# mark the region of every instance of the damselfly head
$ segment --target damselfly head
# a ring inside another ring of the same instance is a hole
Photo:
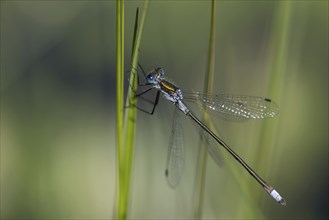
[[[155,68],[155,69],[148,73],[147,77],[146,75],[147,81],[149,83],[154,84],[156,83],[163,78],[164,73],[164,69],[160,68]]]

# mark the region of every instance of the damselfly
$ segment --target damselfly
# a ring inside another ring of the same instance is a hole
[[[196,92],[183,93],[181,89],[164,78],[164,69],[160,68],[155,68],[146,75],[144,71],[141,67],[147,82],[138,86],[151,86],[135,96],[138,97],[154,89],[157,91],[153,107],[153,109],[148,113],[153,114],[158,103],[160,94],[162,94],[164,98],[170,101],[182,112],[189,117],[207,133],[219,144],[227,150],[249,173],[270,195],[275,200],[282,205],[285,206],[286,202],[275,189],[268,184],[235,152],[220,138],[192,113],[185,103],[185,101],[197,101],[207,108],[214,111],[221,113],[230,117],[234,117],[240,119],[260,119],[274,117],[278,112],[278,107],[273,101],[267,98],[257,97],[253,96],[229,95],[218,94],[218,95]],[[168,177],[168,170],[167,168],[166,174]],[[179,133],[182,129],[177,129]],[[217,152],[213,152],[215,155]]]

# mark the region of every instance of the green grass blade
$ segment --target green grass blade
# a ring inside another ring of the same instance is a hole
[[[291,23],[292,3],[289,1],[285,2],[286,1],[280,2],[274,23],[273,28],[273,33],[271,41],[271,45],[275,45],[275,47],[271,48],[271,54],[268,69],[270,77],[269,83],[269,97],[275,100],[279,103],[280,99],[284,93],[284,83],[287,64],[287,58],[289,53],[288,48],[290,40]],[[259,159],[259,163],[262,164],[267,163],[269,168],[272,164],[272,152],[274,151],[275,143],[275,138],[278,128],[272,124],[265,124],[264,128],[262,129],[260,134],[261,138],[259,146],[259,151],[262,157],[258,157]],[[278,118],[274,121],[277,122]]]
[[[202,217],[204,196],[207,164],[208,152],[208,147],[205,141],[201,139],[198,155],[196,175],[195,179],[193,200],[194,202],[194,211],[193,215],[195,219],[201,219]],[[204,92],[212,93],[213,89],[214,70],[215,64],[215,25],[216,9],[215,0],[212,0],[211,9],[210,37],[209,41],[208,62],[207,69],[205,76]],[[207,111],[204,111],[204,122],[209,125],[209,117]]]
[[[293,3],[289,1],[279,2],[274,20],[273,28],[269,45],[275,45],[268,51],[270,52],[268,70],[268,75],[270,76],[268,84],[268,95],[280,105],[280,100],[284,93],[284,88],[285,76],[287,72],[289,49],[289,44],[291,40],[290,36],[291,36],[292,25],[291,21],[293,8]],[[256,150],[259,153],[257,157],[257,165],[263,168],[262,173],[273,173],[273,162],[276,158],[274,152],[278,152],[283,151],[276,144],[276,140],[278,131],[279,119],[280,115],[278,118],[272,120],[271,123],[265,123],[259,134],[260,138],[258,146]],[[274,178],[273,174],[270,178]]]
[[[136,13],[135,20],[134,31],[132,44],[131,59],[131,63],[133,59],[133,55],[136,41],[138,26],[138,20],[139,12],[139,8],[137,8]]]
[[[116,183],[116,210],[119,210],[121,206],[121,201],[122,191],[121,185],[124,181],[122,173],[123,151],[122,133],[123,135],[123,111],[124,87],[123,83],[124,73],[124,0],[117,0],[116,5],[116,64],[117,68],[116,69],[116,74],[117,78],[116,85],[116,130],[117,160],[117,171],[116,176],[117,174]]]
[[[286,63],[287,60],[289,36],[289,30],[291,30],[290,23],[292,4],[290,1],[283,1],[278,3],[273,21],[272,30],[269,45],[273,45],[269,49],[269,53],[268,75],[270,75],[270,79],[268,87],[269,91],[268,96],[278,102],[278,98],[282,97]],[[261,174],[267,174],[272,173],[273,175],[272,168],[273,154],[275,146],[275,140],[278,129],[278,119],[274,119],[269,123],[264,122],[264,124],[258,135],[260,138],[258,142],[253,149],[250,149],[251,152],[257,152],[257,154],[253,153],[255,163],[258,168],[257,172]],[[254,205],[257,201],[261,200],[260,198],[268,199],[261,190],[253,192],[244,186],[243,187],[248,200],[252,198],[252,202],[248,202],[249,206],[248,208],[251,209],[255,216],[260,216],[261,211],[259,206]],[[246,210],[242,208],[245,202],[241,202],[237,207],[237,217],[245,216]],[[268,180],[269,178],[274,179],[274,176],[264,175],[264,179]],[[268,182],[272,184],[273,180]],[[259,213],[255,214],[257,210]]]
[[[203,203],[204,197],[207,159],[208,152],[207,151],[207,145],[203,141],[199,149],[197,169],[196,180],[194,188],[194,219],[202,219]],[[208,62],[205,78],[204,91],[208,93],[213,93],[213,88],[215,61],[215,34],[216,6],[216,1],[212,1],[211,16],[210,37],[209,41]],[[254,205],[252,193],[250,189],[246,185],[241,182],[241,175],[239,169],[240,167],[233,163],[232,164],[231,158],[226,158],[231,161],[225,161],[226,157],[223,157],[225,163],[232,174],[235,181],[236,181],[243,193],[241,196],[243,201],[248,205],[248,210],[244,210],[246,215],[252,218],[254,216],[262,216],[262,212],[258,207]],[[205,122],[215,133],[219,134],[219,131],[211,120],[208,114],[204,109],[200,107],[200,111],[201,110],[205,112],[203,117]],[[217,147],[221,150],[220,146]]]
[[[127,219],[129,200],[130,191],[130,187],[132,168],[132,164],[134,152],[134,144],[136,125],[136,108],[132,107],[126,109],[123,122],[122,141],[122,145],[120,150],[117,151],[121,153],[121,157],[118,156],[119,164],[118,170],[119,174],[118,177],[119,185],[117,189],[118,196],[117,211],[117,219]],[[142,34],[144,27],[146,16],[148,9],[149,1],[144,1],[142,16],[139,29],[138,26],[138,10],[137,8],[133,44],[133,48],[131,64],[132,68],[130,72],[130,78],[129,80],[130,84],[127,95],[126,106],[133,106],[137,103],[134,96],[137,86],[136,71],[138,64],[139,49],[140,47]]]

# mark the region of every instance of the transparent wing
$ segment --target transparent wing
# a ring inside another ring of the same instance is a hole
[[[269,118],[273,117],[277,115],[279,111],[278,105],[271,100],[267,98],[260,97],[254,96],[236,95],[222,94],[210,94],[199,92],[184,92],[184,100],[192,102],[198,102],[204,107],[211,110],[222,114],[230,119],[260,119]]]
[[[211,138],[209,138],[209,134],[207,134],[204,130],[200,129],[199,129],[200,130],[199,132],[200,136],[207,146],[208,152],[212,158],[219,167],[222,167],[224,164],[224,162],[219,149],[218,145],[211,142]]]
[[[167,161],[167,165],[166,172],[165,172],[168,183],[170,187],[175,188],[178,184],[183,173],[184,165],[184,145],[183,147],[184,141],[182,125],[180,121],[179,112],[178,108],[176,108],[174,113],[173,124],[168,150]]]

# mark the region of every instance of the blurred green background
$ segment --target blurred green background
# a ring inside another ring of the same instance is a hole
[[[115,117],[115,1],[1,1],[1,219],[109,219],[113,217],[115,196],[115,168],[116,164]],[[327,219],[328,215],[328,1],[217,1],[216,40],[215,92],[263,96],[272,98],[280,105],[280,115],[273,119],[240,123],[234,123],[219,119],[215,120],[224,140],[266,180],[278,190],[287,201],[286,208],[276,204],[240,166],[223,151],[226,164],[219,169],[210,158],[208,165],[203,218],[226,218],[289,219]],[[184,119],[186,161],[184,175],[177,189],[173,190],[168,186],[164,175],[173,106],[162,99],[153,117],[138,111],[136,143],[129,218],[192,218],[193,209],[193,189],[197,151],[197,132],[189,120]],[[164,67],[168,76],[185,89],[202,90],[204,73],[206,69],[210,19],[210,1],[152,1],[145,26],[140,53],[140,62],[146,70],[159,66]],[[132,34],[136,7],[142,6],[142,1],[126,1],[126,69],[129,70]],[[242,178],[234,178],[228,167],[233,167]],[[250,196],[243,188],[255,194]]]

